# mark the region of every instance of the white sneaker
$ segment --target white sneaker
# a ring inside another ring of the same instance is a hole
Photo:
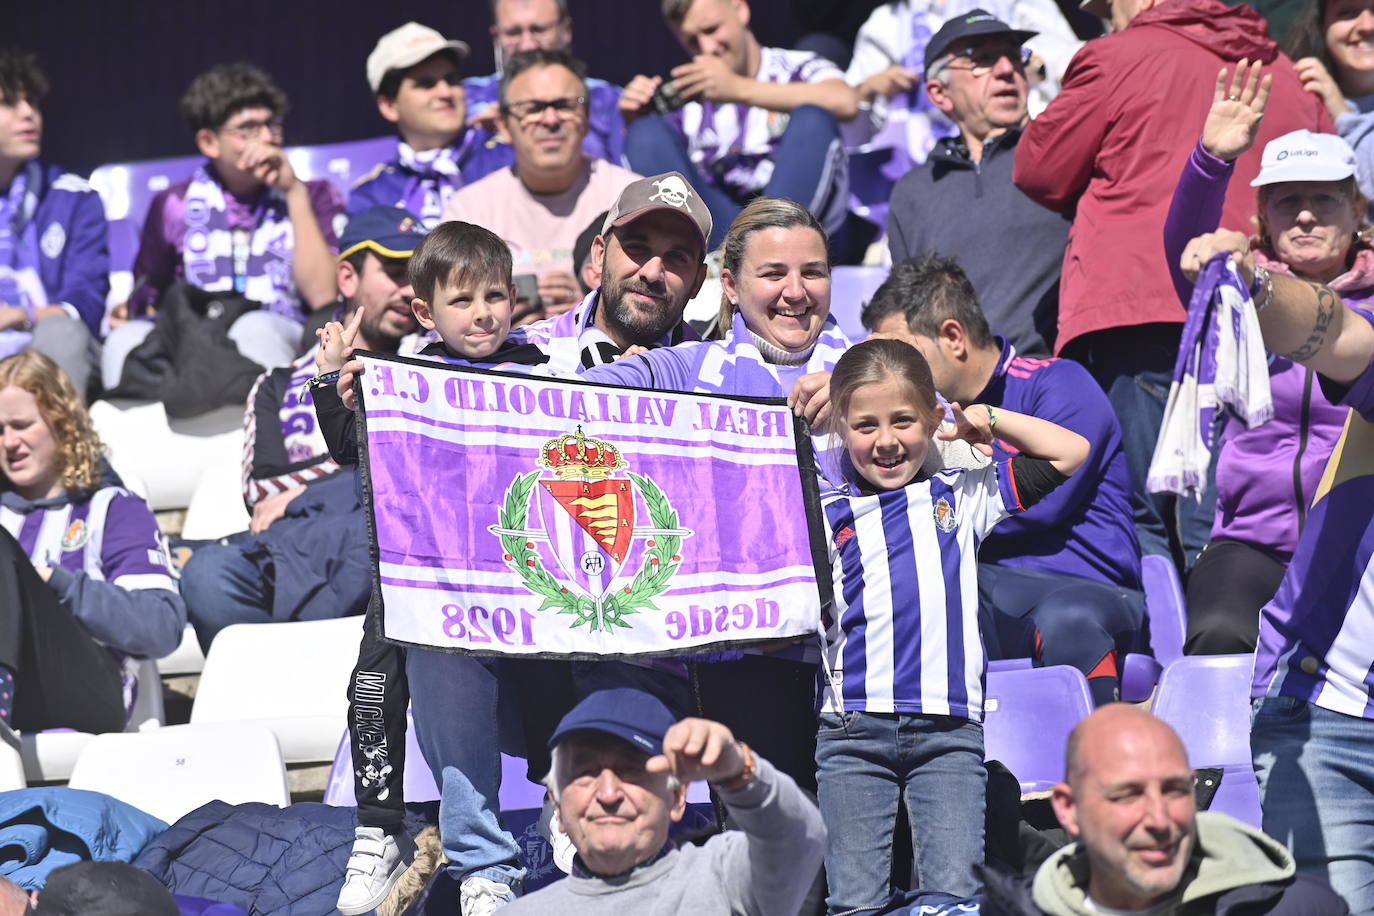
[[[463,879],[460,886],[460,911],[463,916],[489,916],[505,905],[514,901],[516,897],[513,888],[509,885],[474,875]]]
[[[559,817],[550,797],[546,794],[537,824],[537,830],[549,844],[552,850],[554,864],[565,874],[570,874],[576,851],[568,834],[561,829]]]
[[[391,890],[409,865],[415,848],[408,837],[403,836],[404,849],[397,839],[380,828],[370,827],[356,827],[355,840],[346,867],[345,879],[338,898],[337,909],[344,916],[359,916],[373,911],[385,901]]]

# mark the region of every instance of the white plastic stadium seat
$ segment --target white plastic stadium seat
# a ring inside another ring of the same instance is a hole
[[[101,400],[91,405],[90,412],[96,431],[109,449],[114,467],[127,470],[146,485],[148,504],[155,510],[185,508],[206,469],[228,455],[238,456],[242,450],[244,411],[243,405],[229,405],[196,417],[170,421],[161,402]]]
[[[286,763],[315,763],[332,761],[346,722],[346,686],[354,666],[362,630],[361,615],[331,620],[233,625],[218,633],[207,656],[190,717],[191,724],[234,723],[263,725],[276,733]]]
[[[178,647],[168,656],[158,661],[158,670],[163,677],[170,677],[200,673],[204,668],[205,656],[201,649],[192,625],[188,623],[184,628],[182,639]]]
[[[222,456],[205,469],[189,500],[180,536],[192,540],[212,540],[248,530],[250,516],[244,504],[241,481],[242,467],[240,456],[236,453]]]
[[[24,788],[26,783],[18,735],[6,726],[0,724],[0,792]]]
[[[218,799],[232,804],[263,802],[285,808],[290,802],[285,769],[277,740],[269,729],[259,726],[181,726],[161,728],[139,733],[96,735],[82,752],[71,775],[70,787],[106,793],[170,823],[206,803]]]

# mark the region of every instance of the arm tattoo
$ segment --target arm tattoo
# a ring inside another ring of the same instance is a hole
[[[1283,355],[1292,360],[1298,362],[1305,362],[1315,357],[1324,345],[1327,332],[1339,303],[1339,299],[1334,292],[1324,285],[1309,283],[1315,294],[1317,302],[1313,326],[1306,341],[1294,351]]]

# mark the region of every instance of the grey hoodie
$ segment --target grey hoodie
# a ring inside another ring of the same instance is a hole
[[[1295,862],[1285,847],[1262,832],[1222,813],[1198,812],[1195,850],[1178,886],[1173,913],[1224,913],[1221,895],[1246,887],[1287,882],[1295,876]],[[1088,877],[1088,862],[1078,842],[1057,851],[1038,869],[1031,888],[1036,908],[1051,916],[1093,916],[1084,903]],[[1271,912],[1305,912],[1315,914],[1339,914],[1349,912],[1344,903],[1329,888],[1305,881],[1290,885],[1289,891],[1299,891],[1293,904],[1306,904],[1294,909],[1275,909]]]

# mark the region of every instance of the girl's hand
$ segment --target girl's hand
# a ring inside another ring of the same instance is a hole
[[[992,443],[996,440],[992,430],[992,417],[988,407],[980,404],[970,406],[966,411],[956,402],[951,404],[955,425],[954,429],[937,431],[936,438],[945,441],[965,440],[978,452],[988,457],[993,457]]]
[[[1234,161],[1254,144],[1266,107],[1272,82],[1272,75],[1261,76],[1261,65],[1258,61],[1251,63],[1243,59],[1236,66],[1234,76],[1228,83],[1226,66],[1220,69],[1215,85],[1213,101],[1205,122],[1201,141],[1204,149],[1212,155],[1225,161]]]
[[[354,310],[346,328],[339,322],[331,321],[321,328],[315,331],[320,344],[316,352],[316,363],[318,374],[323,374],[341,369],[351,353],[361,323],[363,310],[361,305]]]
[[[1314,57],[1306,57],[1295,62],[1295,71],[1302,82],[1304,89],[1320,97],[1333,120],[1342,114],[1350,112],[1351,108],[1339,86],[1328,70],[1320,60]]]

